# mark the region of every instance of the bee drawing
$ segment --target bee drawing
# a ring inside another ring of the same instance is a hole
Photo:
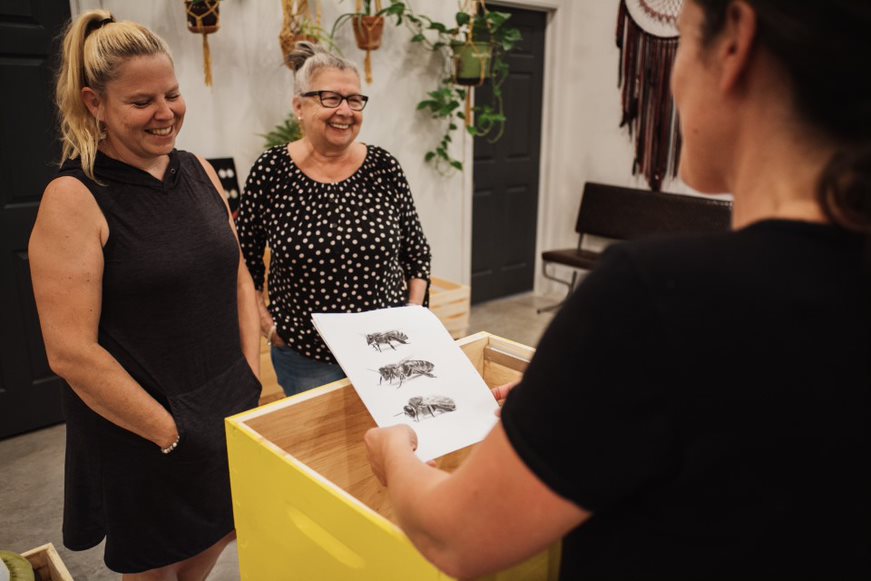
[[[395,379],[399,381],[397,388],[401,387],[404,381],[408,380],[421,376],[426,376],[432,378],[437,377],[431,372],[434,368],[434,364],[428,361],[411,359],[403,359],[397,363],[385,365],[377,370],[380,375],[379,385],[385,380],[391,385]]]
[[[389,330],[391,331],[372,333],[366,335],[366,341],[367,345],[371,346],[379,352],[382,352],[382,346],[389,346],[391,349],[396,350],[392,342],[395,342],[401,344],[408,344],[408,338],[406,334],[397,330]]]
[[[409,399],[407,404],[403,406],[403,413],[418,422],[422,418],[426,419],[426,417],[434,418],[438,415],[455,411],[456,409],[456,403],[450,397],[436,395],[430,396],[416,396]]]

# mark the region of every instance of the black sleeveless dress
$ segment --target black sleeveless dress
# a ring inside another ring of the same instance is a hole
[[[65,162],[58,175],[75,177],[89,188],[109,224],[109,238],[105,246],[99,342],[147,392],[168,409],[177,422],[181,436],[180,446],[169,455],[162,454],[156,445],[100,417],[67,387],[64,400],[67,423],[63,543],[72,550],[90,549],[106,537],[105,562],[110,569],[124,573],[140,572],[184,560],[208,548],[234,529],[223,418],[257,405],[261,387],[242,353],[237,308],[238,246],[230,228],[227,210],[195,155],[173,150],[163,183],[145,172],[98,153],[94,170],[100,185],[85,177],[78,159]]]

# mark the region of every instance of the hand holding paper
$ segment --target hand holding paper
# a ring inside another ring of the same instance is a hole
[[[418,457],[423,460],[430,460],[482,440],[497,421],[495,412],[499,408],[488,388],[469,360],[453,340],[435,315],[422,307],[403,307],[358,313],[313,314],[315,326],[351,381],[361,399],[379,426],[388,426],[401,423],[411,426],[419,437]]]

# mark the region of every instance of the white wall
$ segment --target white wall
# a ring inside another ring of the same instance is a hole
[[[621,96],[617,87],[618,51],[614,42],[618,0],[504,0],[504,4],[550,11],[547,42],[538,250],[575,245],[574,224],[584,181],[596,181],[634,187],[646,187],[642,179],[630,176],[633,147],[628,134],[619,128]],[[187,119],[178,146],[207,157],[234,157],[242,180],[263,148],[261,135],[281,121],[290,109],[291,74],[283,65],[277,38],[282,20],[280,0],[227,0],[222,3],[222,29],[209,37],[212,52],[214,84],[210,89],[203,84],[201,37],[187,32],[181,0],[71,0],[73,15],[86,8],[105,7],[118,18],[136,20],[152,28],[168,42],[174,54],[178,76],[188,105]],[[382,49],[373,53],[374,84],[364,89],[371,97],[360,139],[384,147],[398,158],[407,172],[425,231],[433,249],[433,274],[458,281],[469,282],[471,241],[471,172],[442,176],[422,161],[425,153],[441,135],[442,127],[423,113],[415,111],[415,104],[435,85],[440,65],[427,51],[409,43],[409,30],[387,25]],[[457,6],[453,0],[413,0],[415,9],[449,23]],[[323,0],[325,22],[330,25],[340,12],[353,9],[353,0]],[[364,53],[355,48],[350,28],[345,28],[339,45],[344,54],[362,65]],[[467,139],[456,142],[454,154],[471,168],[471,141]],[[666,191],[691,193],[682,183],[665,183]],[[554,287],[537,275],[536,290],[550,290]]]

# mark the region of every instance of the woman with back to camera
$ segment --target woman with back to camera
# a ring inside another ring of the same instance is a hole
[[[73,551],[94,547],[105,537],[105,563],[126,580],[203,580],[234,533],[223,417],[256,406],[259,396],[259,333],[253,285],[241,258],[233,224],[216,173],[203,159],[173,148],[186,111],[165,42],[139,23],[116,21],[107,10],[83,12],[67,29],[56,93],[63,141],[63,166],[44,194],[28,248],[34,289],[50,367],[71,386],[63,391],[67,431],[63,543]]]
[[[621,244],[611,248],[554,320],[519,386],[508,395],[499,425],[451,476],[415,460],[415,434],[406,426],[370,430],[366,437],[373,468],[387,488],[400,524],[424,555],[450,574],[466,578],[509,566],[563,538],[562,579],[653,578],[867,579],[871,577],[868,445],[871,333],[871,77],[860,73],[871,50],[871,3],[854,1],[798,2],[791,0],[686,0],[679,22],[681,38],[671,83],[684,137],[680,171],[685,183],[702,192],[734,193],[733,233]]]
[[[312,312],[357,312],[424,302],[430,270],[430,250],[423,233],[405,175],[396,159],[382,148],[357,142],[368,97],[361,95],[359,72],[354,64],[309,42],[299,42],[288,58],[294,73],[293,107],[303,132],[301,140],[269,149],[254,163],[239,204],[238,225],[242,250],[258,290],[261,330],[272,346],[272,359],[280,385],[288,396],[345,377],[311,322]],[[268,310],[262,296],[264,277],[264,247],[271,249]]]

